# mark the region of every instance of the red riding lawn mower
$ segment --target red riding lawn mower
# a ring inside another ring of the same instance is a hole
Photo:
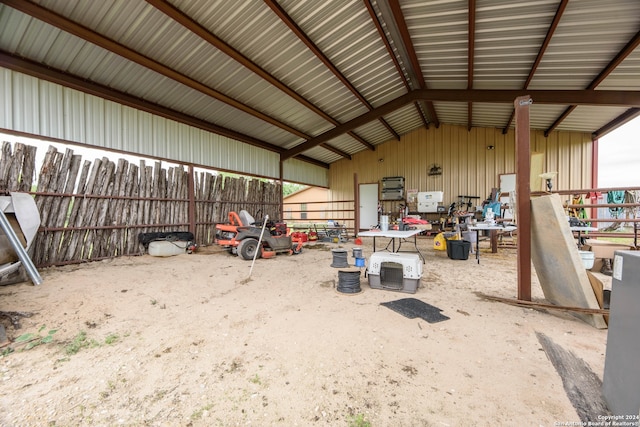
[[[216,234],[215,243],[229,250],[232,254],[240,256],[243,260],[251,260],[255,257],[271,258],[279,253],[298,254],[302,251],[303,239],[293,238],[288,234],[286,224],[279,222],[268,221],[264,227],[264,233],[261,238],[264,223],[256,223],[254,218],[246,211],[242,210],[239,214],[235,212],[229,212],[229,224],[216,224]]]

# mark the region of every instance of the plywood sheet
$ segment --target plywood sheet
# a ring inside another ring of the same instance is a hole
[[[557,305],[591,308],[600,308],[578,251],[576,242],[570,229],[559,194],[536,197],[531,200],[531,225],[532,229],[531,248],[532,260],[545,297],[550,302]],[[598,314],[574,314],[596,328],[606,328],[607,326],[603,316]]]

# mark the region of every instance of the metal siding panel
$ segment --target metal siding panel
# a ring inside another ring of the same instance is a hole
[[[366,141],[370,143],[374,146],[392,139],[391,135],[385,126],[384,126],[378,121],[372,121],[354,130],[355,133]],[[361,145],[361,147],[358,151],[363,149],[368,149]]]
[[[188,154],[183,151],[189,146],[188,141],[181,138],[183,132],[188,133],[186,127],[174,121],[167,120],[165,119],[163,124],[164,130],[164,137],[165,151],[167,155],[166,157],[172,159],[180,160],[184,161],[189,158]],[[181,133],[181,127],[184,127]]]
[[[335,196],[342,199],[353,198],[353,173],[357,174],[359,183],[375,183],[385,176],[405,176],[406,187],[423,191],[444,191],[444,205],[455,202],[459,193],[480,196],[479,202],[488,196],[492,187],[499,187],[499,174],[515,173],[515,134],[512,130],[503,136],[500,129],[475,128],[468,132],[466,127],[443,124],[440,128],[420,129],[403,136],[400,145],[403,149],[398,151],[398,143],[392,142],[381,144],[376,152],[363,151],[355,155],[352,161],[340,160],[331,165],[329,176],[330,187]],[[592,146],[589,133],[565,132],[552,132],[548,139],[540,130],[531,133],[533,151],[544,152],[547,171],[562,171],[558,189],[586,188],[590,185],[591,165],[587,160]],[[428,176],[428,168],[434,163],[443,167],[442,176]],[[384,209],[391,209],[393,202],[387,202]],[[494,145],[494,150],[487,150],[487,145]]]
[[[411,0],[402,3],[402,9],[423,74],[428,87],[433,89],[446,88],[463,84],[466,88],[467,72],[467,24],[468,6],[467,2],[462,0],[434,1]]]
[[[13,105],[14,101],[13,90],[13,73],[9,70],[0,67],[0,75],[1,79],[0,84],[0,128],[13,129]]]
[[[84,115],[85,109],[84,104],[85,98],[83,93],[70,89],[65,88],[63,92],[65,112],[65,122],[64,139],[77,142],[83,142],[85,139],[84,125],[85,125]]]
[[[33,19],[30,17],[4,5],[0,5],[0,44],[5,51],[12,52],[17,50],[26,32]]]
[[[38,107],[39,103],[39,95],[38,80],[24,74],[14,73],[13,76],[12,89],[14,101],[12,108],[13,110],[13,119],[12,128],[24,132],[38,134],[39,130],[40,112]]]
[[[361,150],[363,146],[359,141],[346,134],[333,139],[328,141],[328,145],[335,147],[347,153],[352,154]],[[338,155],[331,152],[331,155]],[[337,157],[340,158],[340,156]]]
[[[105,117],[104,104],[105,100],[94,96],[87,96],[85,99],[85,114],[84,116],[86,121],[84,125],[86,138],[87,142],[93,145],[101,146],[105,146]]]
[[[341,156],[323,148],[320,145],[309,150],[304,152],[303,155],[313,158],[325,163],[329,163],[333,162],[342,158]]]
[[[513,111],[513,106],[508,104],[473,103],[472,108],[472,114],[473,126],[490,128],[495,126],[496,123],[503,123],[506,125]]]
[[[127,151],[124,143],[123,132],[123,116],[126,112],[122,111],[126,108],[119,104],[112,102],[105,102],[105,125],[104,130],[105,134],[104,138],[105,146],[117,150]]]
[[[549,128],[562,113],[564,112],[568,105],[560,105],[536,104],[534,98],[533,103],[530,107],[530,125],[531,129],[541,129],[545,130]],[[512,127],[515,127],[515,119],[512,124]]]
[[[40,99],[38,103],[40,122],[40,133],[55,138],[64,138],[64,116],[63,87],[41,80],[39,81],[40,91]]]
[[[561,21],[533,79],[530,88],[535,89],[585,89],[589,84],[622,48],[638,31],[638,16],[640,16],[640,2],[633,0],[623,0],[608,2],[593,0],[582,0],[578,2],[569,2]]]
[[[466,103],[444,102],[438,102],[433,104],[435,105],[440,121],[445,123],[461,125],[466,125],[468,120],[467,105]]]
[[[287,159],[283,164],[283,180],[289,182],[304,183],[312,186],[329,187],[329,172],[327,169],[294,159]]]
[[[590,106],[578,106],[557,128],[557,130],[565,130],[569,131],[573,129],[592,129],[593,123],[608,122],[613,120],[629,109],[625,108],[613,107],[606,108]]]
[[[146,153],[152,156],[160,156],[153,142],[153,136],[154,132],[153,119],[152,115],[146,112],[140,111],[136,111],[137,131],[136,140],[131,142],[136,143],[138,152],[142,153]]]
[[[476,29],[474,71],[474,88],[481,89],[497,88],[508,89],[521,89],[524,84],[555,14],[558,6],[558,0],[552,0],[531,2],[503,0],[489,2],[485,1],[478,2],[476,17]]]
[[[640,49],[633,52],[624,60],[616,68],[598,87],[598,89],[615,90],[640,90],[640,80],[638,70],[640,70]]]
[[[402,135],[422,126],[423,126],[423,122],[415,105],[413,104],[409,104],[389,114],[384,117],[392,128]],[[391,138],[387,130],[385,141]]]

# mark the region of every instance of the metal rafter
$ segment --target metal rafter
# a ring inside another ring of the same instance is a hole
[[[207,29],[175,7],[164,0],[145,0],[151,5],[167,15],[169,17],[182,25],[187,29],[200,37],[239,63],[294,99],[298,102],[335,126],[341,123],[281,81],[247,57],[212,33]],[[348,134],[370,150],[376,149],[374,145],[366,141],[353,132]],[[350,155],[334,147],[322,145],[326,148],[344,157],[350,158]]]
[[[467,89],[473,89],[474,73],[475,41],[475,32],[476,10],[476,4],[475,0],[469,0],[468,25],[468,80]],[[473,114],[473,106],[472,102],[468,102],[468,130],[471,131],[473,120],[472,112]]]
[[[405,66],[409,67],[409,71],[417,80],[418,87],[421,89],[427,89],[427,87],[417,55],[414,47],[400,6],[398,0],[388,0],[387,2],[383,1],[379,2],[381,6],[386,4],[389,8],[392,16],[393,23],[398,31],[400,36],[400,40],[394,40],[395,45],[401,45],[408,57],[408,62]],[[438,128],[440,124],[433,102],[427,101],[425,108],[432,123]],[[381,10],[384,14],[384,10]]]
[[[358,99],[364,105],[371,111],[375,109],[342,73],[308,36],[295,22],[277,2],[276,0],[263,0],[285,24],[309,49]],[[381,116],[378,119],[392,135],[397,141],[401,140],[399,135]]]
[[[399,75],[401,80],[408,92],[412,90],[404,74],[401,66],[386,35],[382,26],[371,3],[371,0],[362,0],[378,32],[379,36],[385,47]],[[429,124],[417,101],[414,105],[424,125],[428,130]]]
[[[309,139],[310,136],[301,131],[240,102],[183,74],[121,44],[97,33],[90,29],[68,19],[67,18],[27,0],[0,0],[5,4],[11,7],[96,45],[191,88],[216,99],[226,104],[286,131],[303,139]]]
[[[420,89],[405,94],[373,110],[368,112],[286,151],[280,156],[283,160],[290,158],[338,136],[352,129],[356,128],[418,100],[427,101],[460,102],[511,103],[516,98],[527,95],[536,100],[536,104],[561,104],[590,105],[640,107],[640,91],[616,91],[610,90],[604,91],[582,90],[482,90],[476,89],[466,90],[444,89]]]
[[[626,111],[622,114],[595,131],[592,135],[593,138],[600,138],[610,132],[632,120],[640,116],[640,108],[631,108]]]
[[[569,0],[562,0],[556,12],[535,60],[532,66],[528,76],[523,86],[523,89],[527,89],[543,57],[558,26],[562,16],[568,4]],[[506,134],[514,119],[515,115],[515,110],[514,108],[506,125],[501,133]]]
[[[88,80],[11,54],[0,50],[0,67],[8,69],[79,91],[162,117],[236,140],[250,145],[281,154],[285,149],[253,137],[206,121],[189,115],[151,102]],[[330,167],[325,163],[303,156],[298,159],[327,168]]]
[[[615,69],[627,56],[631,54],[640,43],[640,30],[635,35],[607,65],[586,88],[588,90],[593,90],[608,76],[612,73]],[[578,106],[573,104],[569,106],[553,124],[543,133],[547,136]]]

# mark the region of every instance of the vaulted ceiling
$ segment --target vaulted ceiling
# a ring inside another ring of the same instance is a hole
[[[67,86],[280,153],[282,160],[295,157],[323,166],[396,138],[417,128],[447,123],[475,127],[495,127],[507,132],[513,125],[513,101],[518,95],[532,95],[531,127],[545,131],[574,130],[602,135],[640,114],[640,0],[357,0],[64,0],[0,0],[0,66]]]

